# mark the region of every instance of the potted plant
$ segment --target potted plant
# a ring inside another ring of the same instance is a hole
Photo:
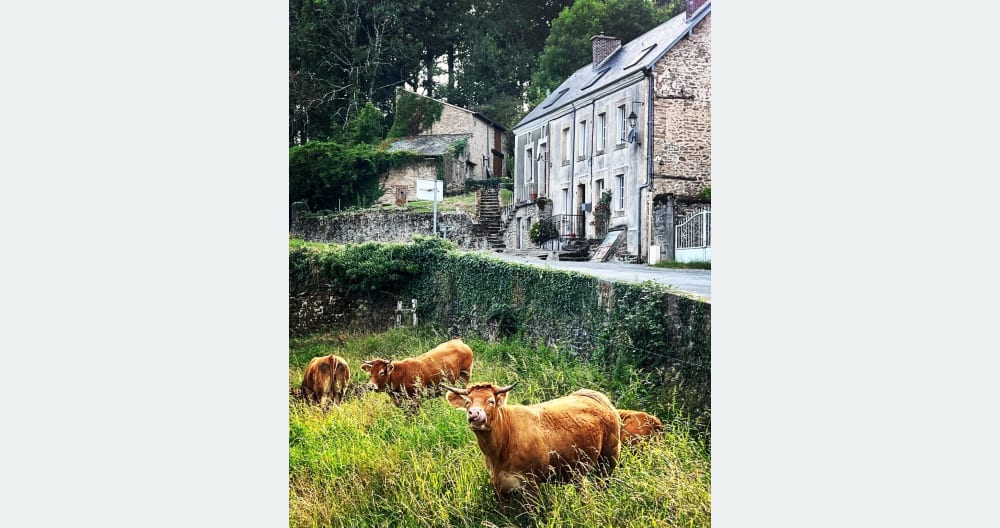
[[[538,222],[532,225],[529,231],[529,238],[537,247],[548,241],[557,238],[559,235],[558,231],[551,219],[547,219]]]

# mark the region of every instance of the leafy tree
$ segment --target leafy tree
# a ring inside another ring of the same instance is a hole
[[[289,145],[299,145],[311,140],[332,140],[344,133],[348,123],[369,101],[382,110],[392,109],[395,86],[415,76],[420,67],[422,45],[409,31],[409,3],[396,0],[290,0],[289,27]]]
[[[626,43],[667,20],[684,9],[683,1],[675,0],[662,8],[648,0],[577,0],[573,5],[564,9],[552,23],[552,28],[539,59],[538,68],[533,72],[527,98],[534,104],[540,103],[546,96],[547,92],[555,89],[575,71],[591,62],[592,58],[591,36],[602,34],[613,36]]]
[[[352,141],[356,144],[359,143],[378,144],[383,138],[383,130],[382,123],[383,117],[382,112],[369,101],[365,105],[357,117],[352,120],[349,127]]]

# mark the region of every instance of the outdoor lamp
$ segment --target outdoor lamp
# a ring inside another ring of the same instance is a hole
[[[630,131],[628,137],[628,142],[633,143],[637,138],[636,128],[637,124],[637,116],[633,109],[627,118]]]

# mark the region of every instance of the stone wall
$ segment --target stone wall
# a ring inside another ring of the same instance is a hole
[[[372,211],[350,212],[324,216],[298,216],[290,225],[289,238],[298,238],[312,242],[337,243],[342,244],[372,241],[385,242],[411,242],[413,235],[431,236],[433,228],[433,214],[396,210],[385,211]],[[489,245],[484,236],[477,233],[477,224],[471,214],[464,212],[445,212],[438,210],[438,229],[447,228],[447,238],[463,249],[489,249]]]
[[[396,300],[386,296],[366,296],[348,295],[329,284],[321,284],[306,288],[291,287],[289,293],[289,333],[293,336],[302,336],[318,331],[333,329],[349,329],[358,328],[377,331],[389,329],[395,324],[395,316]]]
[[[385,190],[383,197],[379,198],[378,203],[389,205],[395,204],[400,192],[405,196],[404,201],[416,200],[415,179],[437,179],[438,160],[422,160],[411,162],[404,166],[390,169],[382,181],[382,186]]]
[[[406,197],[402,199],[407,202],[416,200],[416,179],[431,180],[438,180],[439,168],[443,162],[439,158],[415,161],[400,167],[391,168],[383,178],[381,184],[385,191],[377,202],[386,205],[394,205],[401,195]],[[445,181],[444,192],[460,192],[465,190],[465,185],[472,171],[466,154],[460,157],[445,156],[443,169]]]
[[[689,37],[684,38],[657,63],[654,69],[654,108],[653,155],[654,195],[672,193],[678,196],[693,196],[711,183],[711,16],[709,13],[693,30]]]
[[[539,221],[539,209],[536,203],[532,202],[533,203],[523,204],[516,207],[503,229],[505,247],[512,249],[537,249],[537,247],[530,239],[529,234],[531,226]],[[523,231],[520,235],[522,244],[518,245],[518,226],[520,220]],[[551,211],[551,205],[547,208]]]

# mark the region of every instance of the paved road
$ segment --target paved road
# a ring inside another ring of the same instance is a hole
[[[509,261],[557,269],[580,272],[596,276],[602,279],[629,282],[638,282],[651,281],[672,286],[683,291],[696,294],[711,300],[711,270],[666,269],[651,267],[646,265],[611,262],[595,262],[549,261],[531,257],[526,257],[502,253],[489,253],[492,255]]]

